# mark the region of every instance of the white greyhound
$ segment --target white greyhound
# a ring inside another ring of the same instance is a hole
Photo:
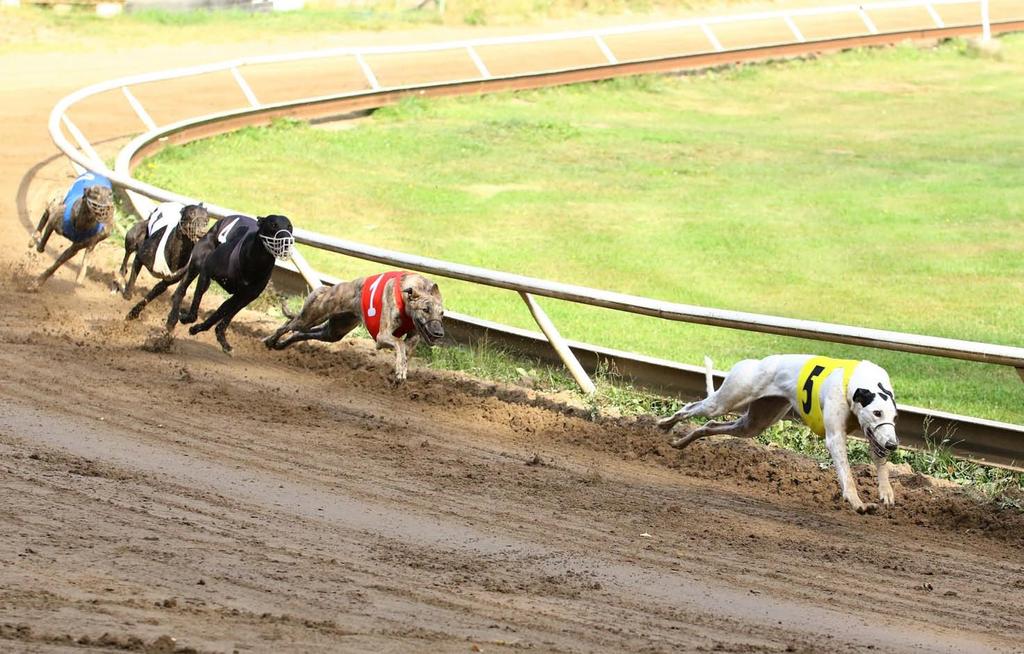
[[[893,505],[895,497],[888,476],[887,457],[899,447],[895,424],[897,409],[890,380],[885,370],[870,361],[842,360],[810,355],[773,355],[760,360],[742,360],[732,368],[717,392],[712,387],[708,362],[708,397],[701,401],[690,403],[674,414],[657,422],[662,429],[669,430],[679,421],[697,416],[713,418],[747,409],[740,418],[727,422],[710,422],[672,441],[672,446],[681,449],[698,439],[715,433],[753,438],[791,412],[799,416],[812,431],[824,437],[835,467],[843,497],[858,513],[875,512],[877,504],[861,502],[847,459],[846,438],[848,433],[859,429],[869,440],[871,457],[875,465],[880,499],[885,505]]]

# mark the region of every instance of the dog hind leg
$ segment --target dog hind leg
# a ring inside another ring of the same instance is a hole
[[[170,286],[175,283],[180,281],[186,274],[188,267],[186,266],[175,272],[172,276],[158,282],[142,300],[132,307],[126,316],[125,320],[135,320],[140,316],[143,309],[154,299],[160,295]]]
[[[671,446],[682,449],[694,441],[709,435],[727,435],[750,438],[756,437],[768,427],[783,418],[790,408],[787,398],[769,396],[762,398],[750,403],[745,413],[738,419],[727,422],[714,422],[703,425],[684,436],[673,440]]]
[[[326,322],[313,329],[305,331],[297,331],[283,341],[273,343],[274,349],[283,349],[297,342],[309,340],[316,340],[328,342],[337,342],[359,325],[358,317],[344,314],[332,317]]]

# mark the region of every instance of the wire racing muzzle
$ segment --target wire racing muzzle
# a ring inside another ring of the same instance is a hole
[[[83,198],[91,213],[98,215],[105,214],[112,210],[113,206],[112,202],[106,201],[98,201],[88,197],[89,196],[84,196]]]
[[[276,258],[280,260],[288,259],[291,255],[295,240],[291,232],[281,229],[273,237],[267,236],[261,234],[260,237],[266,249]]]

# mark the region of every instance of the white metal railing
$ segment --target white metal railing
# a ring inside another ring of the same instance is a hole
[[[782,20],[799,43],[807,41],[795,21],[802,17],[850,13],[859,16],[870,33],[878,32],[868,13],[912,7],[924,7],[937,27],[945,26],[935,7],[946,5],[983,4],[978,12],[987,18],[987,0],[905,0],[891,2],[781,11],[674,21],[653,24],[536,35],[479,39],[411,46],[343,48],[322,51],[242,58],[219,63],[126,77],[89,86],[62,98],[50,113],[49,130],[56,145],[78,166],[105,174],[116,184],[126,189],[135,202],[147,202],[146,198],[191,203],[198,200],[133,179],[128,165],[137,149],[165,135],[198,122],[211,122],[253,110],[300,105],[324,99],[353,97],[369,93],[364,91],[262,105],[240,71],[242,67],[343,56],[354,57],[372,91],[424,88],[404,86],[382,87],[365,56],[465,50],[480,76],[469,81],[493,78],[478,49],[488,46],[525,44],[578,39],[591,39],[609,64],[620,62],[605,37],[695,27],[704,32],[713,50],[725,50],[712,30],[717,25],[753,21]],[[673,320],[947,357],[1013,366],[1024,376],[1024,348],[981,343],[679,304],[532,278],[385,250],[296,228],[297,242],[329,251],[518,292],[547,337],[585,390],[593,391],[593,385],[571,353],[555,327],[532,297],[537,295]],[[248,102],[250,107],[199,117],[158,128],[131,90],[132,86],[229,70]],[[137,137],[122,150],[113,171],[108,168],[67,114],[69,108],[87,97],[119,88],[148,131]],[[311,286],[320,285],[320,276],[296,253],[295,264]],[[206,203],[212,215],[221,217],[242,212]],[[63,135],[62,124],[77,142],[77,148]]]

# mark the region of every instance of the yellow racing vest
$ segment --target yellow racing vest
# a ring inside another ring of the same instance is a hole
[[[804,422],[812,431],[820,436],[825,436],[825,431],[820,394],[822,382],[838,369],[843,369],[842,388],[842,393],[845,399],[849,381],[856,366],[860,364],[860,360],[845,360],[816,356],[810,358],[802,367],[798,376],[796,386],[797,410]]]

